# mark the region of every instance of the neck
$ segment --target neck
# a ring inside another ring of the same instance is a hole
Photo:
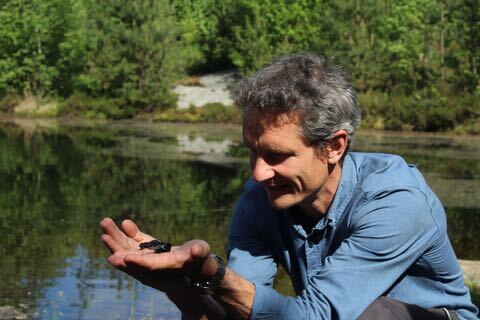
[[[342,169],[340,163],[336,163],[329,171],[329,175],[326,181],[320,189],[309,197],[299,205],[302,210],[307,217],[314,219],[323,218],[327,213],[333,200],[340,182],[341,174]]]

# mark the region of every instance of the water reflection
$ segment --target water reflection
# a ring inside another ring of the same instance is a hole
[[[175,243],[198,237],[208,239],[216,253],[225,253],[225,235],[230,212],[248,174],[247,151],[240,145],[241,135],[238,127],[176,125],[170,124],[148,124],[137,122],[112,122],[98,123],[21,120],[0,121],[0,259],[0,306],[12,305],[32,319],[178,319],[178,312],[164,296],[137,283],[108,267],[105,262],[105,250],[100,246],[98,222],[104,216],[112,216],[118,221],[128,217],[137,220],[146,231]],[[459,138],[433,136],[419,137],[371,133],[359,134],[355,148],[361,150],[398,153],[419,166],[448,209],[449,234],[460,258],[480,259],[480,242],[475,235],[480,223],[480,211],[478,207],[480,172],[480,143],[466,142]],[[288,291],[288,278],[284,274],[277,284],[284,292]]]
[[[61,318],[66,319],[151,319],[180,318],[180,313],[168,300],[164,294],[144,286],[130,278],[126,278],[110,269],[104,269],[104,259],[91,260],[88,256],[87,249],[79,246],[76,250],[75,256],[66,259],[66,265],[61,275],[56,278],[54,284],[49,286],[45,289],[44,296],[33,316],[45,319]]]

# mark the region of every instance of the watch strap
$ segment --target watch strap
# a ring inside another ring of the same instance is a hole
[[[209,254],[214,258],[217,263],[217,269],[214,275],[207,279],[199,281],[193,281],[191,284],[192,289],[196,292],[202,294],[210,295],[214,295],[219,287],[224,278],[226,271],[225,263],[220,257],[214,254]]]

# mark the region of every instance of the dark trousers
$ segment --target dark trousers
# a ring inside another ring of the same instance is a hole
[[[424,309],[416,305],[406,303],[386,297],[380,297],[373,302],[360,316],[357,320],[460,320],[454,311],[441,308],[435,309]]]

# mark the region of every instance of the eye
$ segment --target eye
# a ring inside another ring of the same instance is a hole
[[[287,159],[290,155],[291,154],[274,152],[268,152],[265,157],[265,161],[271,165],[279,164],[280,163]]]

